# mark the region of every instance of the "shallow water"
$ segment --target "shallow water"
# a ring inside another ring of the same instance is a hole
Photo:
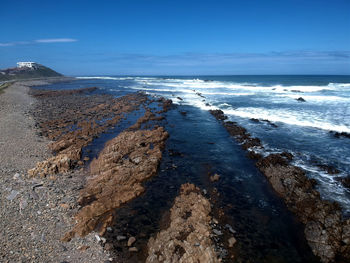
[[[265,148],[265,153],[286,151],[291,151],[295,156],[295,164],[305,169],[309,177],[315,178],[318,182],[318,188],[323,198],[339,202],[343,208],[344,214],[350,216],[350,193],[348,189],[344,188],[337,178],[350,176],[350,140],[346,138],[337,138],[328,131],[345,132],[350,132],[350,76],[205,76],[191,77],[87,77],[74,83],[82,87],[91,86],[100,86],[107,92],[118,95],[130,91],[142,90],[150,94],[161,95],[172,99],[176,104],[192,106],[204,110],[220,108],[233,121],[246,128],[254,136],[260,138]],[[332,176],[321,169],[317,165],[331,165],[338,169],[340,173]],[[272,126],[264,122],[251,122],[251,118],[272,121],[277,127]],[[307,102],[300,102],[295,99],[303,97]]]

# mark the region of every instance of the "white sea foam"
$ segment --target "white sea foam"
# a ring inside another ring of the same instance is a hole
[[[350,98],[346,97],[335,96],[325,95],[324,96],[318,95],[307,95],[287,94],[281,95],[283,94],[278,94],[275,96],[284,98],[282,97],[288,98],[297,99],[301,97],[307,101],[310,102],[344,102],[349,101],[350,103]]]
[[[232,109],[228,109],[224,110],[225,114],[230,115],[246,118],[251,118],[266,119],[272,122],[280,122],[285,123],[291,125],[296,125],[298,126],[311,127],[330,131],[345,132],[350,133],[350,126],[331,123],[326,120],[321,116],[317,116],[307,112],[296,112],[289,110],[274,109],[272,110],[262,108],[244,107],[246,108]]]
[[[116,77],[100,76],[84,76],[80,77],[75,77],[78,79],[93,79],[110,80],[131,80],[134,78],[130,77]]]

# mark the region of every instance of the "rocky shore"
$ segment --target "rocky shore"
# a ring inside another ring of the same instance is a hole
[[[253,159],[257,160],[256,165],[259,169],[266,177],[275,191],[283,198],[288,208],[297,215],[300,220],[305,226],[305,236],[314,254],[320,258],[322,262],[350,262],[350,219],[343,219],[340,206],[336,203],[321,199],[319,192],[314,188],[316,181],[308,178],[303,170],[298,167],[291,165],[290,162],[293,158],[292,154],[284,152],[277,154],[271,154],[265,157],[255,152],[254,148],[263,148],[259,139],[251,137],[247,130],[233,122],[228,121],[224,122],[227,118],[221,110],[213,110],[209,112],[218,120],[223,122],[222,123],[230,135],[234,137],[241,144],[243,149],[248,150],[248,156]]]
[[[12,83],[0,96],[0,182],[1,186],[0,197],[0,226],[1,230],[0,249],[0,262],[103,262],[108,261],[109,257],[92,234],[83,239],[76,239],[72,242],[68,243],[59,242],[60,237],[65,233],[70,226],[71,217],[77,210],[78,189],[82,188],[85,182],[84,175],[78,171],[74,171],[74,177],[71,172],[50,178],[28,178],[27,170],[33,167],[35,163],[46,159],[51,156],[47,146],[50,142],[46,137],[39,136],[40,132],[36,127],[36,123],[31,113],[39,101],[35,98],[28,95],[30,87],[71,80],[66,78],[52,78],[45,80],[28,81]]]

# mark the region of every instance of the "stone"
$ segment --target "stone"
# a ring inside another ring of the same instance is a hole
[[[129,250],[129,252],[138,252],[138,249],[135,247],[130,247]]]
[[[136,238],[134,237],[130,237],[128,240],[127,244],[130,248],[132,245],[136,240]]]
[[[118,235],[117,238],[118,241],[122,241],[127,239],[127,237],[122,235]]]
[[[210,216],[211,210],[211,203],[201,193],[200,189],[188,183],[181,186],[180,195],[175,198],[174,204],[170,211],[170,222],[168,227],[158,233],[155,237],[151,237],[148,242],[148,256],[146,260],[147,263],[164,262],[196,262],[215,263],[220,262],[212,241],[210,237],[211,230],[210,223],[212,220]]]
[[[220,175],[216,174],[214,174],[214,175],[210,177],[210,181],[213,182],[218,181],[220,179]]]
[[[11,201],[15,199],[19,193],[19,191],[13,190],[11,190],[10,194],[5,198],[10,201]]]
[[[236,240],[234,237],[232,237],[228,239],[228,244],[231,249],[237,241]]]

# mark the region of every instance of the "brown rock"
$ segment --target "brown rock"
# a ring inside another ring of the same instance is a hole
[[[98,230],[101,236],[105,232],[106,228],[113,220],[113,211],[125,203],[140,195],[144,190],[142,182],[156,174],[158,166],[162,156],[162,150],[168,134],[161,126],[154,130],[127,131],[121,133],[115,138],[106,143],[98,158],[93,160],[90,165],[90,169],[92,177],[88,180],[86,187],[81,191],[79,202],[83,207],[76,216],[77,223],[71,232],[66,234],[69,239],[76,234],[84,236],[93,230],[98,226]],[[133,162],[136,158],[140,158],[137,163]],[[145,146],[140,147],[141,144]],[[128,158],[123,157],[128,156]],[[67,240],[67,238],[62,239]]]
[[[234,237],[232,237],[228,239],[228,243],[230,248],[232,248],[237,241],[236,240]]]
[[[195,262],[210,263],[219,262],[212,242],[210,238],[211,229],[210,225],[211,217],[210,219],[211,206],[208,200],[200,194],[200,190],[192,184],[185,184],[181,186],[181,191],[180,196],[176,197],[174,205],[171,209],[170,220],[170,224],[168,228],[158,233],[156,237],[150,239],[148,243],[148,256],[145,262]]]
[[[127,244],[130,248],[132,245],[136,240],[136,238],[134,237],[130,237],[128,240]]]
[[[220,175],[216,174],[214,174],[214,175],[210,177],[210,181],[213,182],[218,181],[220,179]]]

